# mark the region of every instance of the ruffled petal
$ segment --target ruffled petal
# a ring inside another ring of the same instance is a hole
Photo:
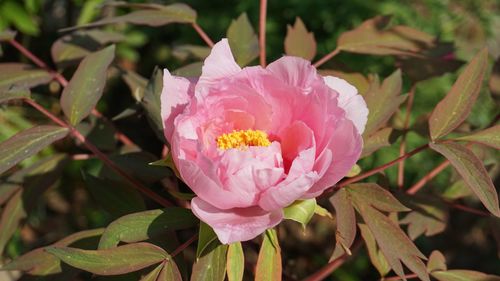
[[[212,227],[221,243],[226,244],[242,241],[248,241],[258,236],[266,230],[275,226],[283,219],[283,214],[281,210],[270,212],[264,211],[258,207],[242,208],[238,208],[226,210],[219,209],[211,205],[198,197],[194,197],[191,202],[191,207],[193,212],[198,218]]]
[[[273,75],[289,85],[301,88],[304,92],[302,93],[306,94],[311,91],[313,86],[316,82],[320,81],[320,78],[317,74],[316,68],[311,65],[310,61],[297,57],[289,56],[285,56],[281,58],[268,65],[266,69],[270,71]]]
[[[238,73],[241,69],[234,59],[227,39],[225,38],[214,45],[209,56],[205,60],[202,69],[202,74],[200,78],[200,82],[209,84],[214,82],[222,78],[226,78]]]

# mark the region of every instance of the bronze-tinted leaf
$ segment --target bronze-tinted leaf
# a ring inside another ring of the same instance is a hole
[[[396,111],[404,100],[406,99],[407,95],[400,95],[401,91],[402,83],[401,71],[397,70],[383,81],[382,86],[376,78],[372,83],[368,91],[364,96],[369,110],[368,120],[365,129],[364,135],[370,135],[383,126]]]
[[[457,138],[457,140],[462,140],[476,142],[498,149],[500,149],[500,125],[496,125],[489,128],[464,136]]]
[[[440,271],[436,271],[430,274],[439,281],[500,281],[500,276],[490,275],[480,272],[469,270],[461,270],[457,269],[457,270]]]
[[[243,250],[242,246],[240,242],[236,242],[228,245],[227,260],[227,266],[226,264],[228,281],[243,281],[244,268],[245,266]]]
[[[162,249],[152,244],[142,242],[142,243],[129,244],[110,249],[100,250],[84,250],[75,248],[54,246],[46,248],[46,251],[62,260],[64,262],[74,267],[100,275],[117,275],[136,271],[154,264],[159,263],[169,258],[168,254]]]
[[[287,32],[284,43],[285,52],[287,55],[301,57],[307,60],[311,60],[315,57],[316,53],[317,44],[313,33],[308,31],[305,26],[302,20],[297,16],[294,26],[287,25]]]
[[[233,20],[227,31],[227,38],[233,54],[237,63],[242,67],[247,65],[259,55],[259,43],[257,37],[253,28],[250,22],[246,13],[242,13],[236,20]]]
[[[182,277],[180,272],[178,268],[173,259],[167,259],[169,260],[165,261],[162,269],[156,281],[182,281]]]
[[[220,281],[224,281],[226,274],[226,267],[227,251],[228,247],[227,245],[223,245],[217,242],[216,246],[206,253],[199,258],[197,260],[193,266],[191,278],[190,281],[203,281],[207,280]]]
[[[472,107],[476,100],[480,91],[488,60],[488,53],[486,47],[475,56],[462,72],[444,99],[440,101],[431,114],[429,118],[429,126],[431,139],[437,139],[449,133],[457,127],[466,119],[470,112]]]
[[[436,250],[434,250],[429,257],[429,259],[427,265],[428,272],[439,271],[446,271],[447,269],[446,262],[445,258],[442,253]]]
[[[367,224],[358,224],[362,237],[365,242],[368,252],[369,257],[371,262],[375,267],[379,273],[381,277],[385,276],[390,272],[391,268],[383,254],[380,249],[377,245],[372,233],[366,225]]]
[[[355,86],[359,93],[363,95],[364,96],[368,90],[370,86],[370,82],[368,78],[363,75],[364,74],[353,72],[349,72],[337,70],[323,69],[319,69],[318,72],[323,76],[328,76],[328,75],[340,78],[345,80],[354,86]]]
[[[22,88],[18,89],[19,88],[14,88],[1,92],[0,95],[0,103],[6,102],[11,100],[27,98],[30,98],[31,94],[29,90],[29,89]]]
[[[370,135],[363,134],[363,148],[361,158],[363,158],[370,155],[381,148],[386,147],[391,145],[390,140],[391,134],[393,129],[389,127],[378,130]]]
[[[68,132],[67,128],[55,126],[42,125],[22,131],[1,143],[0,144],[0,174],[6,171],[23,160],[35,154],[52,143],[66,136]]]
[[[352,246],[356,235],[356,219],[354,209],[348,193],[344,187],[335,193],[330,199],[330,201],[333,206],[335,210],[336,226],[336,245],[331,257],[330,256],[330,260],[333,260],[351,251],[347,250]]]
[[[108,226],[103,234],[99,243],[99,249],[106,249],[116,247],[121,242],[131,243],[135,242],[144,241],[173,230],[184,229],[197,225],[197,220],[189,209],[175,207],[171,207],[159,210],[149,210],[124,216],[114,221]]]
[[[114,58],[115,46],[112,45],[100,51],[88,55],[82,60],[67,87],[65,87],[61,96],[61,106],[64,113],[72,125],[76,125],[83,119],[89,115],[91,111],[95,106],[102,95],[106,81],[106,76],[107,70]]]
[[[272,229],[268,229],[264,234],[264,238],[260,249],[258,258],[256,266],[255,277],[255,281],[267,281],[269,280],[278,281],[282,280],[282,264],[281,251],[277,237],[276,230]]]
[[[8,90],[18,90],[31,88],[43,84],[45,84],[52,80],[52,75],[48,72],[44,70],[34,68],[28,64],[18,63],[0,63],[0,94]]]
[[[450,59],[441,57],[430,57],[427,56],[423,57],[409,57],[401,60],[398,65],[406,75],[410,78],[412,82],[416,82],[426,80],[434,77],[443,75],[443,74],[456,71],[459,67],[463,65],[463,62],[454,59]]]
[[[337,44],[341,50],[350,52],[366,54],[381,55],[414,55],[434,45],[434,37],[412,28],[405,26],[399,26],[387,27],[391,17],[385,16],[378,16],[364,22],[356,28],[340,35]]]
[[[427,236],[432,236],[442,232],[445,230],[448,216],[448,210],[446,205],[439,200],[429,196],[423,197],[415,195],[410,198],[406,198],[405,205],[409,206],[412,210],[399,222],[403,224],[408,224],[408,234],[411,239],[414,240],[419,236],[423,234]]]
[[[362,183],[358,184],[353,184],[349,185],[346,189],[353,201],[357,204],[366,205],[370,205],[382,211],[389,212],[399,212],[410,211],[410,209],[405,206],[398,201],[391,193],[378,185],[373,183]]]
[[[173,56],[182,61],[184,61],[190,58],[193,58],[199,60],[203,60],[210,54],[211,48],[205,46],[191,45],[187,44],[185,45],[180,45],[173,47],[172,54]],[[233,51],[234,53],[234,49],[233,47]]]
[[[500,218],[500,211],[498,197],[495,187],[489,175],[481,161],[474,153],[464,146],[452,142],[440,144],[434,143],[429,144],[431,148],[446,157],[462,177],[467,185],[476,195],[490,212]]]

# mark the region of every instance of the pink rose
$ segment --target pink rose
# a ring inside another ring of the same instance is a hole
[[[240,68],[234,60],[227,39],[222,39],[213,48],[203,65],[201,78],[194,79],[172,76],[166,68],[164,72],[164,85],[161,97],[161,110],[166,138],[171,145],[172,156],[183,180],[197,195],[191,202],[192,210],[197,217],[212,227],[223,244],[253,239],[264,231],[277,225],[283,218],[283,209],[298,199],[314,198],[344,177],[360,157],[362,146],[361,134],[366,124],[368,111],[364,101],[355,88],[344,80],[332,76],[321,77],[309,61],[295,57],[285,56],[263,68],[259,66]]]

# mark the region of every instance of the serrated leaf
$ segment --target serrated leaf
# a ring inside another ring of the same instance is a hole
[[[476,195],[490,212],[500,218],[500,211],[498,197],[495,187],[490,177],[480,159],[471,151],[467,148],[459,144],[450,142],[441,144],[434,143],[430,143],[430,147],[434,150],[446,157],[462,177],[467,185]]]
[[[244,268],[245,266],[243,250],[242,246],[240,242],[236,242],[228,245],[227,260],[227,266],[226,264],[228,281],[243,281]]]
[[[446,271],[447,269],[446,262],[445,258],[442,253],[436,250],[434,250],[429,257],[429,259],[427,265],[428,272],[439,271]]]
[[[363,134],[363,148],[361,158],[363,158],[370,155],[381,148],[386,147],[391,145],[390,141],[390,137],[393,130],[389,127],[378,130],[370,135]]]
[[[163,122],[161,118],[160,101],[160,96],[162,91],[163,85],[163,77],[162,72],[159,68],[155,68],[153,72],[152,76],[148,83],[146,87],[145,93],[141,103],[146,112],[148,119],[148,121],[159,139],[166,142],[163,132]]]
[[[315,57],[316,53],[317,44],[313,33],[308,31],[305,26],[302,20],[297,16],[294,26],[287,25],[287,32],[284,43],[285,52],[287,55],[301,57],[307,60],[311,60]]]
[[[426,236],[432,236],[440,233],[444,231],[446,227],[448,215],[448,210],[446,205],[433,197],[428,196],[424,197],[413,196],[405,200],[405,205],[409,206],[412,210],[399,222],[402,224],[408,224],[408,234],[411,239],[414,240],[418,237],[423,234]]]
[[[488,60],[488,50],[485,48],[476,55],[466,67],[460,75],[446,96],[438,104],[434,109],[429,118],[429,127],[431,139],[435,140],[449,133],[460,125],[468,116],[479,94],[482,84]]]
[[[490,275],[480,272],[469,270],[450,270],[446,271],[440,271],[432,272],[431,275],[439,281],[500,281],[500,276]]]
[[[457,138],[457,140],[460,140],[476,142],[492,147],[498,149],[500,149],[500,125],[496,125],[494,126],[468,135]]]
[[[220,281],[224,281],[226,274],[226,267],[227,251],[228,247],[227,245],[223,245],[219,243],[210,251],[199,258],[197,260],[193,266],[191,278],[190,281],[203,281],[207,280]]]
[[[121,183],[106,179],[101,179],[88,174],[84,174],[84,178],[88,190],[97,203],[114,216],[119,217],[131,213],[142,211],[146,209],[144,201],[141,194],[137,190],[125,183]]]
[[[124,216],[114,221],[108,226],[103,234],[99,243],[99,249],[107,249],[115,247],[121,242],[131,243],[135,242],[144,241],[170,231],[189,228],[197,224],[197,220],[190,210],[176,207],[172,207],[159,210],[150,210]]]
[[[74,248],[53,246],[55,247],[47,247],[46,251],[54,255],[66,263],[74,267],[99,275],[115,275],[133,272],[163,261],[169,258],[168,254],[162,249],[152,244],[141,242],[142,243],[129,244],[110,249],[100,250],[85,250]]]
[[[337,42],[338,48],[344,51],[356,53],[379,55],[415,55],[420,52],[433,46],[434,44],[434,37],[422,32],[406,26],[399,26],[387,27],[390,20],[390,16],[377,16],[364,22],[356,28],[350,31],[342,33]]]
[[[268,229],[264,234],[264,237],[259,253],[255,271],[255,281],[263,281],[272,280],[278,281],[282,280],[282,265],[281,250],[279,246],[279,242],[277,236],[276,230],[272,229]]]
[[[14,88],[6,91],[0,92],[0,103],[6,102],[11,100],[27,98],[30,98],[31,94],[29,90],[30,89],[22,89],[24,88],[18,89]]]
[[[27,89],[43,84],[45,84],[52,80],[52,75],[48,72],[44,70],[34,68],[30,65],[21,63],[0,63],[0,94],[4,92],[11,89],[18,90],[23,89]]]
[[[360,230],[362,237],[365,242],[368,252],[369,257],[371,262],[375,267],[379,273],[381,277],[385,276],[390,272],[391,268],[383,254],[380,250],[376,243],[375,239],[372,234],[368,227],[364,224],[359,223],[358,226]]]
[[[102,95],[106,81],[106,76],[107,70],[114,58],[115,46],[112,45],[97,52],[92,53],[85,57],[79,65],[68,85],[64,89],[61,96],[61,106],[64,113],[72,125],[76,125],[83,119],[89,115],[91,111],[95,106]]]
[[[356,218],[353,206],[348,193],[345,188],[344,188],[337,191],[330,199],[330,201],[333,206],[335,210],[336,226],[336,245],[331,257],[330,256],[330,260],[333,260],[345,254],[350,252],[349,248],[351,247],[354,241],[356,234]]]
[[[123,79],[126,83],[130,90],[132,94],[132,96],[136,101],[137,102],[141,102],[144,96],[146,87],[148,82],[147,79],[132,71],[128,70],[122,76]]]
[[[383,188],[376,184],[372,183],[362,183],[356,184],[349,185],[346,189],[353,202],[356,202],[356,204],[365,205],[370,205],[382,211],[389,212],[399,212],[410,211],[410,209],[405,206],[398,201],[392,194]]]
[[[364,135],[370,135],[382,127],[396,111],[406,98],[408,95],[400,95],[402,86],[401,70],[397,70],[383,81],[382,85],[379,84],[378,80],[373,81],[364,97],[369,111],[368,118],[365,130]]]
[[[25,130],[18,133],[0,144],[0,175],[23,160],[35,154],[52,143],[65,137],[69,130],[66,128],[55,126],[42,125]]]
[[[199,235],[196,254],[196,257],[199,258],[207,252],[208,252],[214,248],[214,245],[216,245],[220,244],[217,238],[217,236],[211,227],[207,224],[203,222],[200,222],[199,231]]]
[[[227,31],[226,35],[233,54],[237,63],[242,67],[245,66],[253,60],[259,55],[259,43],[257,37],[253,28],[250,22],[246,13],[242,13],[237,19],[232,21]]]
[[[299,200],[296,201],[289,206],[283,209],[285,219],[289,219],[293,220],[302,224],[303,228],[305,228],[307,224],[313,216],[316,208],[316,201],[313,197],[313,199]]]

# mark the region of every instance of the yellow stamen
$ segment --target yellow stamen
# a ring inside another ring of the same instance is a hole
[[[271,144],[266,133],[260,130],[252,130],[242,130],[234,131],[231,133],[223,134],[216,138],[217,143],[217,147],[224,150],[232,148],[244,148],[250,146],[268,146]]]

